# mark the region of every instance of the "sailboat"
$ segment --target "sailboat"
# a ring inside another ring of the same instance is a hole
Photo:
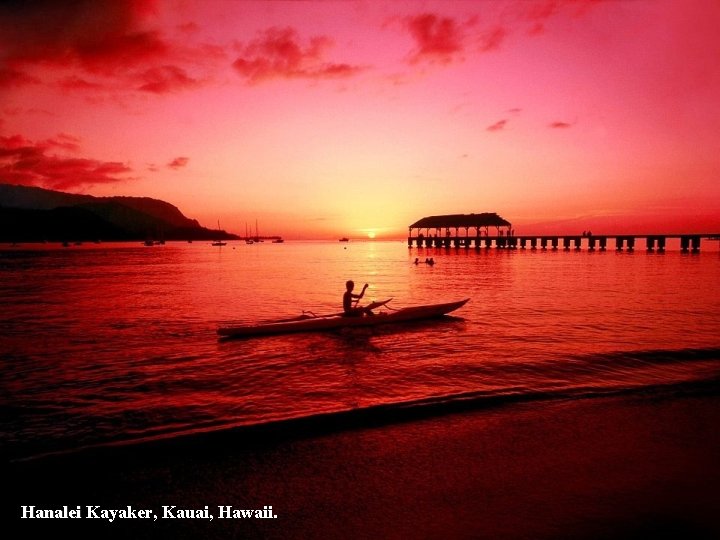
[[[248,235],[248,231],[247,222],[246,225],[246,229],[245,240],[246,244],[253,244],[254,242]]]
[[[227,245],[227,242],[224,242],[218,239],[211,244],[213,246],[223,246]],[[219,223],[219,219],[218,222],[218,232],[220,237],[221,231]]]

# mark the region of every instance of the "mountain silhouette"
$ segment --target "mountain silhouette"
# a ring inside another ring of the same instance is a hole
[[[5,184],[0,184],[0,241],[17,242],[48,241],[88,241],[105,240],[110,241],[133,240],[183,240],[238,239],[237,235],[203,227],[196,220],[188,218],[176,207],[164,201],[145,197],[97,197],[86,195],[73,194],[33,187]]]

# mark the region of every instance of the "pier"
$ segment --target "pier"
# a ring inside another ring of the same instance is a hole
[[[717,241],[720,237],[719,233],[683,234],[606,234],[596,235],[589,231],[579,234],[529,235],[516,235],[511,223],[494,213],[462,214],[426,217],[409,226],[408,247],[420,247],[480,249],[513,249],[578,251],[584,249],[591,251],[605,251],[610,250],[632,252],[636,249],[644,249],[648,252],[664,252],[668,239],[679,239],[681,252],[699,252],[702,240],[710,240]]]

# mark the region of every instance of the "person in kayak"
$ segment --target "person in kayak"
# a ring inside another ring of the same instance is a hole
[[[364,313],[371,314],[371,312],[365,308],[352,306],[354,301],[358,301],[363,297],[368,286],[367,282],[364,286],[360,294],[356,294],[352,292],[354,289],[354,283],[351,279],[346,282],[346,290],[343,296],[343,308],[345,316],[362,316]]]

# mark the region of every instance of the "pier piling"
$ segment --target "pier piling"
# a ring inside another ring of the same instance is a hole
[[[698,236],[694,236],[692,237],[691,238],[691,243],[692,251],[694,252],[698,252],[700,248],[700,237]]]
[[[689,252],[688,251],[690,241],[690,237],[688,236],[682,236],[680,240],[681,242],[681,251],[685,253]]]

